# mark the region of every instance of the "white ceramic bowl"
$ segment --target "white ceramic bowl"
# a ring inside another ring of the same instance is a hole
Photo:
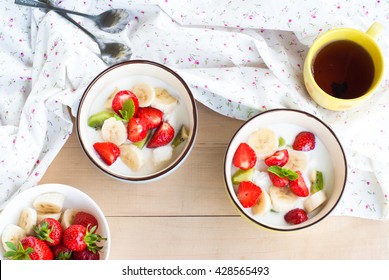
[[[118,180],[129,182],[150,182],[161,178],[169,174],[180,166],[189,155],[193,147],[197,133],[197,107],[193,96],[189,88],[185,82],[179,75],[169,68],[163,65],[154,62],[143,60],[133,60],[115,65],[107,69],[98,75],[90,84],[87,88],[80,102],[77,117],[77,133],[79,141],[84,151],[93,164],[104,173]],[[94,142],[103,141],[100,133],[87,125],[87,120],[91,115],[104,109],[104,104],[115,88],[116,87],[122,90],[130,90],[133,85],[143,82],[155,87],[162,87],[166,89],[179,100],[178,112],[173,121],[177,123],[175,129],[177,134],[179,127],[178,123],[183,123],[189,129],[189,138],[182,144],[174,149],[173,155],[172,159],[162,166],[157,168],[151,166],[152,162],[148,162],[138,171],[133,171],[126,166],[119,158],[110,166],[104,163],[93,147]]]
[[[319,222],[329,215],[331,211],[335,208],[341,197],[345,187],[347,175],[347,167],[346,158],[341,144],[334,133],[324,122],[312,115],[302,111],[287,109],[276,109],[263,112],[244,123],[238,130],[232,138],[227,149],[224,161],[224,176],[228,194],[232,202],[242,215],[256,224],[269,229],[281,231],[291,231],[306,228]],[[240,143],[247,142],[250,133],[261,128],[279,128],[285,126],[290,129],[290,136],[286,132],[281,136],[286,139],[286,144],[292,144],[295,136],[300,129],[312,132],[321,143],[324,149],[321,154],[322,158],[311,159],[316,162],[327,159],[327,174],[328,178],[325,178],[325,191],[328,198],[326,202],[322,207],[308,215],[308,220],[302,223],[295,225],[279,222],[280,217],[283,220],[284,213],[273,213],[262,216],[254,215],[250,208],[244,208],[239,201],[231,179],[234,168],[232,164],[232,160],[235,152]]]
[[[7,224],[17,224],[18,222],[19,216],[22,210],[27,207],[33,207],[32,204],[35,198],[41,194],[51,192],[55,192],[63,194],[65,197],[63,209],[73,208],[93,214],[96,218],[99,226],[97,233],[108,239],[99,244],[103,245],[103,248],[100,252],[100,260],[107,260],[110,252],[110,244],[111,238],[108,223],[102,211],[93,199],[83,192],[71,186],[60,184],[46,184],[42,185],[39,185],[22,192],[9,202],[0,214],[0,235]],[[1,248],[0,253],[0,259],[3,259],[3,254],[4,252]]]

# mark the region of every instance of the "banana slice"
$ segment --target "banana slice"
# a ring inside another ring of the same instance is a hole
[[[120,120],[116,120],[115,117],[111,117],[104,121],[103,125],[101,129],[102,137],[106,142],[111,142],[117,145],[118,146],[122,144],[126,141],[127,137],[127,129],[123,122]]]
[[[37,223],[37,212],[35,209],[28,207],[23,209],[19,217],[18,226],[24,229],[27,235],[32,235],[34,232],[34,227]]]
[[[171,159],[173,154],[173,147],[170,145],[165,145],[167,146],[157,147],[159,148],[154,148],[152,152],[153,158],[153,162],[156,166],[163,162],[167,161]]]
[[[155,97],[154,101],[151,103],[151,106],[160,110],[165,113],[169,113],[174,110],[178,102],[178,100],[169,93],[166,89],[157,87],[156,89],[155,87]]]
[[[307,213],[309,213],[313,211],[323,204],[327,199],[326,193],[322,190],[320,190],[311,195],[307,198],[305,200],[303,204],[304,207]]]
[[[268,193],[264,190],[263,189],[260,197],[256,205],[254,205],[251,209],[254,215],[260,215],[260,216],[264,215],[270,211],[272,206],[271,199]]]
[[[116,87],[115,88],[111,95],[109,96],[104,105],[106,107],[104,108],[111,109],[112,109],[112,102],[115,96],[119,91],[119,89],[120,88]]]
[[[64,201],[65,197],[63,194],[59,193],[45,193],[40,195],[35,199],[33,203],[33,207],[39,212],[46,213],[58,213],[62,211]]]
[[[61,224],[64,230],[69,227],[69,226],[73,224],[73,222],[74,218],[78,211],[74,209],[68,208],[63,212],[61,220]]]
[[[10,242],[14,244],[15,246],[19,246],[17,245],[26,235],[26,233],[24,229],[18,226],[13,224],[8,224],[3,230],[1,238],[2,244],[3,247],[5,251],[9,251],[11,249],[7,246],[6,242]]]
[[[287,163],[283,166],[284,168],[289,169],[295,171],[299,171],[303,173],[306,169],[308,165],[308,159],[305,153],[300,151],[290,150],[288,150],[289,154],[289,159]]]
[[[145,107],[150,106],[155,99],[156,94],[154,89],[151,85],[144,83],[139,83],[141,84],[137,84],[132,88],[132,92],[137,96],[139,103],[139,107]]]
[[[38,224],[43,220],[46,218],[51,218],[55,219],[59,221],[62,214],[61,212],[57,213],[47,213],[37,212],[37,224]]]
[[[292,193],[289,187],[285,187],[281,188],[273,186],[272,185],[269,189],[269,194],[272,202],[272,206],[275,211],[279,212],[288,211],[292,209],[296,206],[299,197]]]
[[[258,156],[264,157],[272,155],[277,149],[278,145],[278,140],[275,133],[271,130],[267,128],[262,128],[258,130],[253,132],[249,135],[248,142],[249,146],[250,146],[254,149]]]
[[[142,152],[139,148],[132,144],[128,144],[126,145],[122,145],[118,148],[120,148],[120,157],[123,162],[133,171],[137,171],[144,165],[144,161]]]

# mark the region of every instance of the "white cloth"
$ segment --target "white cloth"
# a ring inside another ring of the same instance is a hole
[[[316,105],[309,97],[304,87],[302,76],[303,63],[309,47],[316,37],[327,30],[337,27],[350,27],[365,31],[373,22],[378,21],[384,26],[384,31],[377,40],[386,60],[385,65],[388,70],[389,50],[389,0],[365,1],[311,1],[307,0],[277,1],[239,0],[235,1],[177,0],[138,0],[86,1],[64,0],[52,2],[56,5],[86,13],[97,14],[110,8],[125,8],[131,10],[132,18],[126,30],[118,34],[107,34],[97,29],[92,22],[81,17],[73,16],[79,22],[99,37],[128,44],[133,49],[133,59],[148,59],[164,64],[178,72],[190,86],[197,100],[212,109],[227,116],[244,120],[262,111],[275,108],[294,108],[309,112],[324,120],[337,134],[345,149],[349,167],[348,179],[345,192],[340,203],[334,211],[334,215],[345,215],[376,219],[388,219],[389,171],[389,76],[387,70],[381,85],[370,101],[358,108],[347,112],[335,112],[326,110]],[[107,67],[99,58],[97,45],[78,29],[55,13],[14,5],[12,0],[3,0],[0,5],[0,141],[0,207],[4,206],[7,201],[20,191],[36,185],[72,132],[72,124],[68,106],[75,116],[79,100],[85,88],[95,75]]]

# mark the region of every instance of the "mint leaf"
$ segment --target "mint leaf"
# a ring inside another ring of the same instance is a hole
[[[298,178],[298,174],[292,170],[288,169],[278,166],[271,166],[268,168],[268,172],[270,172],[278,176],[278,177],[285,178],[285,177],[289,179],[290,180],[295,180]]]
[[[123,120],[128,122],[134,115],[135,113],[135,106],[133,101],[132,98],[130,98],[124,102],[121,110],[119,110],[119,111],[121,115]]]

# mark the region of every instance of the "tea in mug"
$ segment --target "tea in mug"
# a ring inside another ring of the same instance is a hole
[[[348,40],[340,40],[328,44],[319,51],[314,59],[312,66],[312,73],[316,82],[323,91],[337,98],[346,99],[350,99],[357,98],[367,93],[374,79],[374,64],[372,58],[366,50],[358,44]]]

